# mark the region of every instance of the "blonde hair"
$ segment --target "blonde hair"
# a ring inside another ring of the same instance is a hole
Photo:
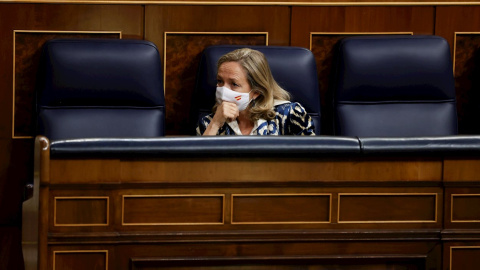
[[[253,92],[258,94],[257,98],[249,104],[247,108],[250,113],[250,120],[255,121],[262,118],[267,120],[271,120],[275,117],[274,104],[274,99],[288,101],[290,100],[290,95],[287,91],[280,87],[273,77],[268,63],[264,54],[256,50],[245,48],[235,50],[224,55],[217,61],[217,71],[223,63],[230,62],[236,62],[240,64],[246,72],[248,81]],[[215,105],[214,110],[217,109]]]

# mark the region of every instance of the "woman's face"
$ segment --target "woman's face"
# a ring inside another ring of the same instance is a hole
[[[221,64],[218,70],[217,75],[217,87],[226,87],[234,91],[242,93],[248,93],[251,91],[251,87],[247,80],[247,76],[246,72],[238,62],[226,62]]]

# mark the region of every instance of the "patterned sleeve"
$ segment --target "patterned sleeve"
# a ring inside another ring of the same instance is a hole
[[[313,121],[306,111],[304,107],[298,103],[294,102],[290,108],[289,116],[287,126],[289,133],[288,135],[315,135],[315,129]]]
[[[196,135],[198,136],[202,136],[206,129],[210,123],[212,118],[211,119],[210,115],[209,115],[202,117],[199,121],[196,130]]]
[[[213,120],[214,114],[210,114],[201,118],[198,123],[196,130],[196,135],[198,136],[202,136],[206,130],[208,126],[211,122]],[[234,133],[232,134],[232,132],[228,130],[227,126],[229,125],[225,124],[223,126],[219,128],[216,135],[230,135],[234,135]]]

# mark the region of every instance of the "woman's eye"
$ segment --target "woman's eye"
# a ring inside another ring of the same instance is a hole
[[[233,86],[238,87],[239,85],[235,83],[232,83]]]
[[[217,79],[217,83],[218,85],[224,83],[222,81]]]

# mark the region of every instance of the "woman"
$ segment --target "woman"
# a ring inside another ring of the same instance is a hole
[[[276,83],[271,73],[267,60],[261,52],[252,49],[244,48],[233,51],[222,56],[217,63],[217,87],[216,96],[217,102],[213,109],[213,113],[202,118],[197,127],[197,135],[315,135],[313,121],[300,104],[290,102],[290,95]]]

